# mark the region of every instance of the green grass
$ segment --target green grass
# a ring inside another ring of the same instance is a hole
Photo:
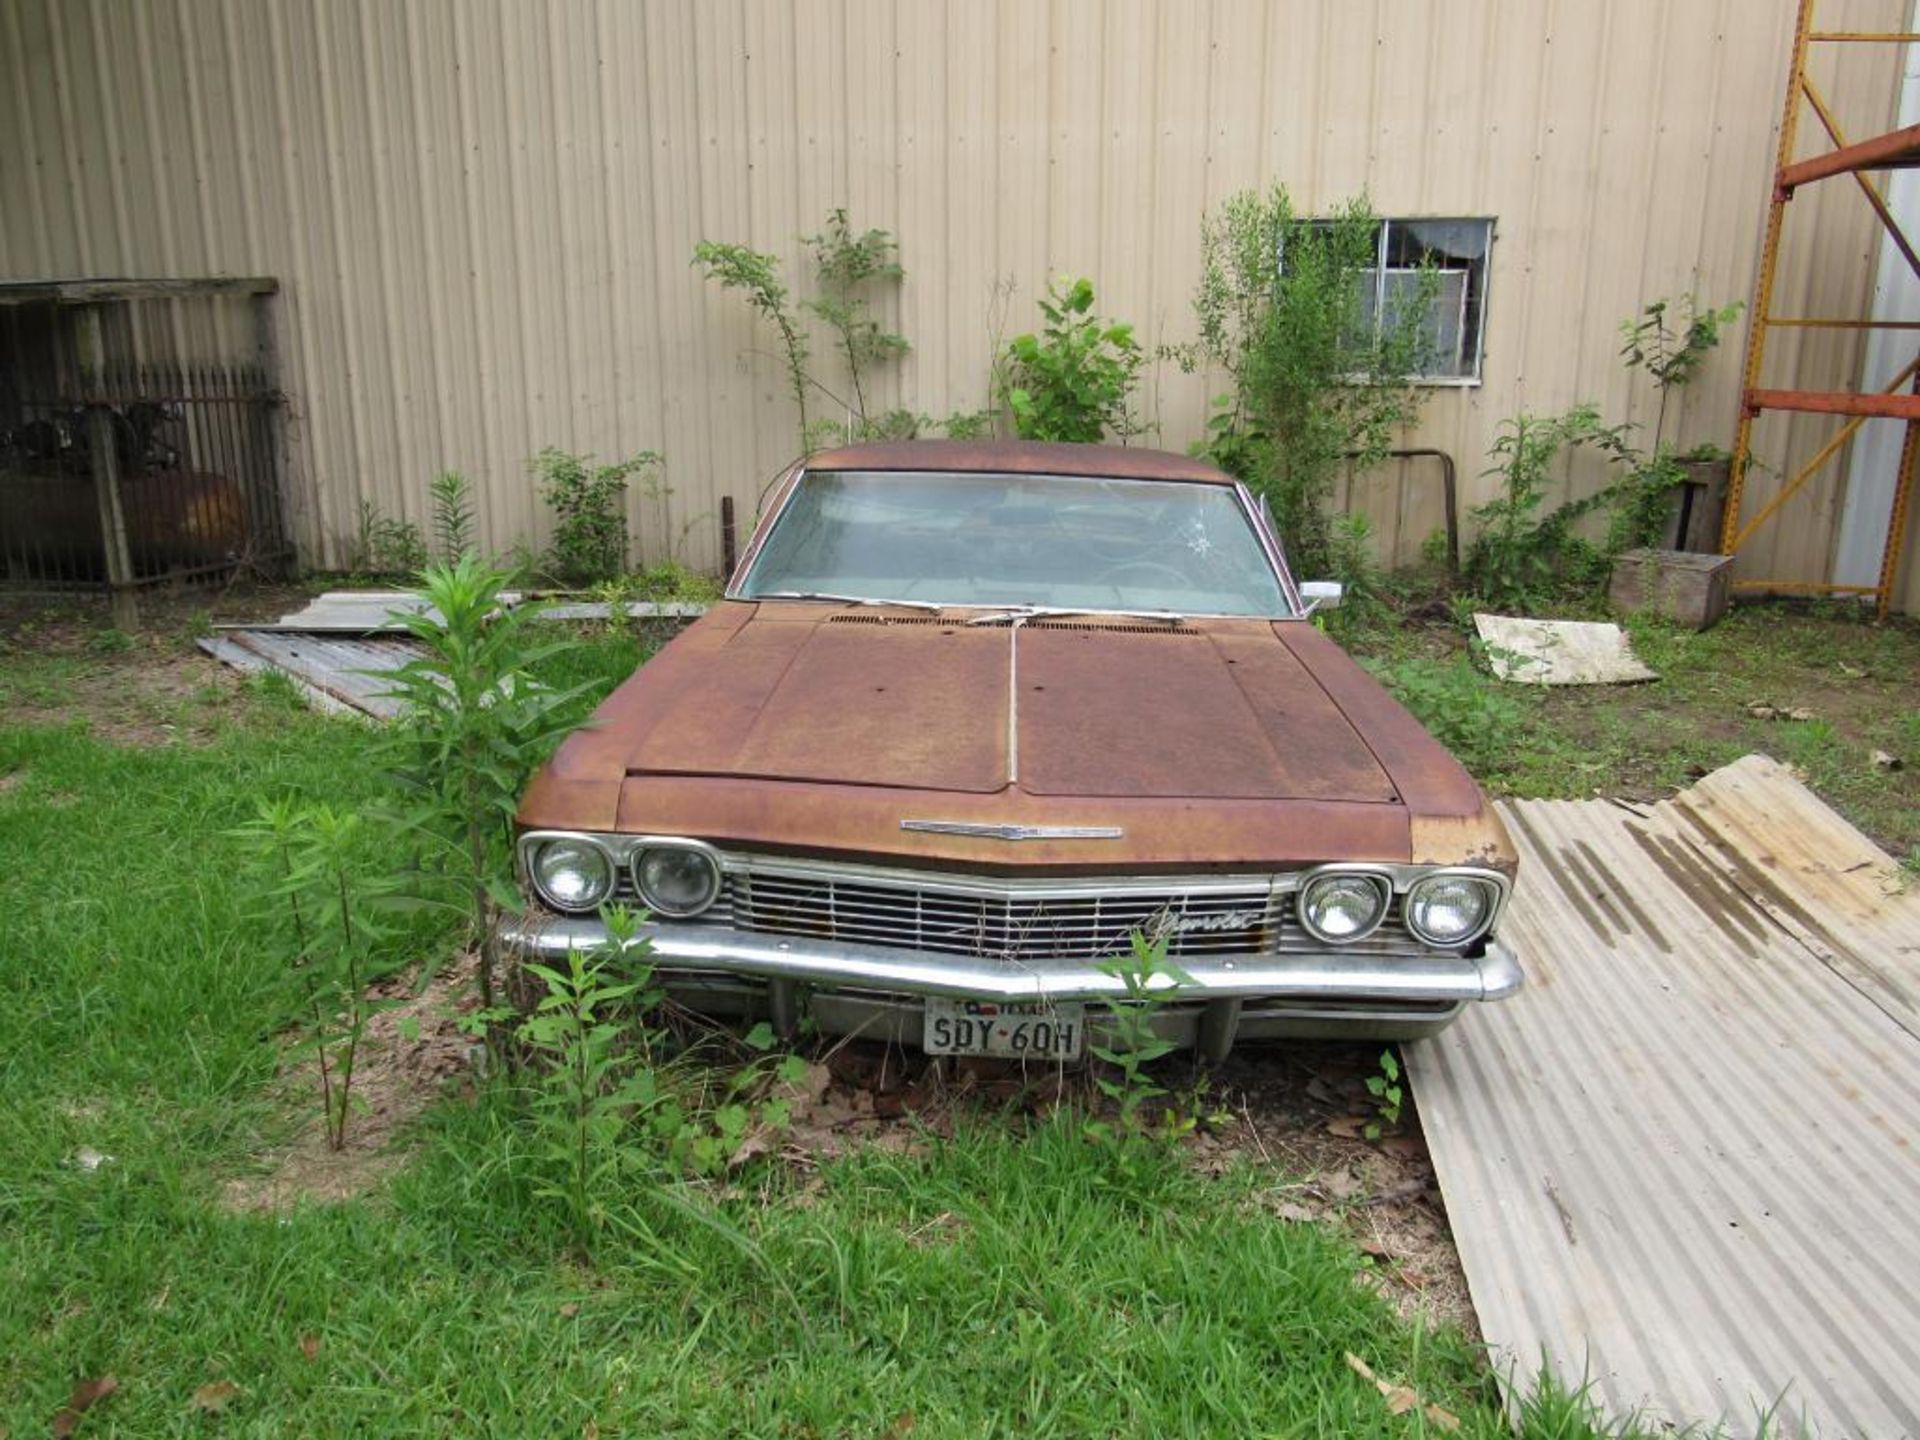
[[[264,1215],[225,1210],[221,1186],[285,1133],[290,1118],[273,1083],[278,1041],[296,995],[256,942],[240,845],[231,835],[259,795],[290,792],[355,808],[383,797],[361,724],[317,718],[257,685],[216,705],[188,742],[121,748],[69,727],[0,725],[0,880],[8,915],[0,980],[0,1433],[42,1434],[77,1379],[111,1373],[120,1389],[85,1418],[81,1434],[600,1434],[715,1436],[1250,1435],[1414,1436],[1440,1433],[1420,1415],[1396,1416],[1343,1359],[1349,1351],[1462,1418],[1468,1436],[1507,1434],[1493,1386],[1464,1338],[1403,1323],[1367,1281],[1369,1263],[1335,1230],[1274,1220],[1260,1200],[1287,1177],[1254,1164],[1209,1181],[1168,1156],[1131,1164],[1085,1141],[1070,1114],[1037,1125],[983,1113],[910,1155],[870,1152],[807,1175],[766,1167],[733,1190],[641,1182],[614,1196],[591,1270],[571,1262],[560,1216],[542,1199],[520,1098],[503,1082],[432,1108],[416,1128],[414,1157],[381,1189],[355,1201]],[[637,641],[587,644],[550,662],[553,677],[609,686],[640,657]],[[1579,1401],[1550,1390],[1526,1433],[1575,1437],[1595,1432]],[[220,1380],[240,1388],[218,1418],[196,1413],[193,1391]],[[42,659],[14,658],[0,685],[43,693]],[[391,961],[431,954],[443,939],[428,925],[402,936]],[[402,842],[383,837],[369,863],[403,865]],[[93,1170],[73,1163],[83,1146],[113,1157]]]
[[[1779,603],[1740,606],[1712,630],[1697,633],[1638,618],[1628,625],[1636,650],[1661,677],[1648,685],[1549,688],[1496,681],[1469,656],[1466,637],[1446,622],[1377,626],[1344,641],[1447,742],[1490,791],[1527,797],[1584,797],[1599,793],[1652,800],[1755,750],[1800,767],[1815,790],[1890,852],[1901,857],[1920,844],[1920,625],[1904,619],[1875,625],[1850,608]],[[1871,762],[1875,749],[1902,758],[1905,768],[1889,773]],[[1748,708],[1758,702],[1781,712],[1776,718],[1757,718]],[[1811,721],[1784,718],[1795,708],[1813,712]]]

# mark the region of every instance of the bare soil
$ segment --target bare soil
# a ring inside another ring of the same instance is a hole
[[[352,1078],[352,1103],[344,1148],[336,1151],[328,1145],[316,1062],[310,1050],[288,1055],[278,1079],[290,1114],[302,1117],[298,1129],[287,1141],[259,1158],[259,1170],[230,1180],[222,1192],[225,1205],[236,1210],[281,1210],[304,1201],[335,1202],[369,1192],[406,1161],[408,1128],[430,1104],[450,1095],[472,1094],[476,1042],[460,1029],[460,1017],[474,1008],[471,958],[442,969],[423,986],[397,976],[371,987],[370,998],[400,1003],[373,1016],[363,1033]]]
[[[307,590],[288,586],[248,586],[226,591],[201,588],[159,589],[141,596],[141,625],[131,634],[114,630],[105,600],[89,596],[0,594],[0,666],[14,657],[31,663],[17,669],[24,679],[0,684],[0,713],[9,723],[40,726],[85,725],[95,736],[115,744],[138,746],[203,743],[218,733],[222,714],[239,693],[243,677],[197,650],[193,636],[210,624],[274,618],[305,602]]]

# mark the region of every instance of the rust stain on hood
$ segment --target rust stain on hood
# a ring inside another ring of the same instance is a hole
[[[738,601],[723,603],[654,658],[606,702],[589,728],[569,739],[528,793],[519,816],[528,825],[683,833],[739,846],[829,852],[996,869],[1137,869],[1308,863],[1317,860],[1500,860],[1511,850],[1465,770],[1336,646],[1301,623],[1199,618],[1176,630],[1080,618],[1020,626],[966,626],[962,611],[947,616]],[[1124,827],[1124,839],[1021,842],[900,831],[902,819]],[[1009,714],[1016,718],[1018,780],[1010,780]]]

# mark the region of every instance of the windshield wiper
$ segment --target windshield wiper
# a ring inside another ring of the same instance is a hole
[[[781,599],[820,601],[862,606],[896,606],[937,612],[945,608],[941,603],[922,600],[902,599],[885,599],[808,591],[772,591],[744,597],[750,600]]]
[[[970,618],[966,623],[970,625],[999,624],[1018,619],[1052,618],[1078,616],[1109,616],[1117,618],[1158,621],[1174,625],[1183,624],[1187,618],[1184,614],[1171,610],[1113,610],[1097,608],[1036,605],[1014,605]]]

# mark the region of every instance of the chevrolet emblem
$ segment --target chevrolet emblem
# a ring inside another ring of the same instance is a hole
[[[901,821],[900,829],[910,832],[970,836],[1011,842],[1033,840],[1064,839],[1123,839],[1125,832],[1121,827],[1097,826],[1041,826],[910,819]]]

